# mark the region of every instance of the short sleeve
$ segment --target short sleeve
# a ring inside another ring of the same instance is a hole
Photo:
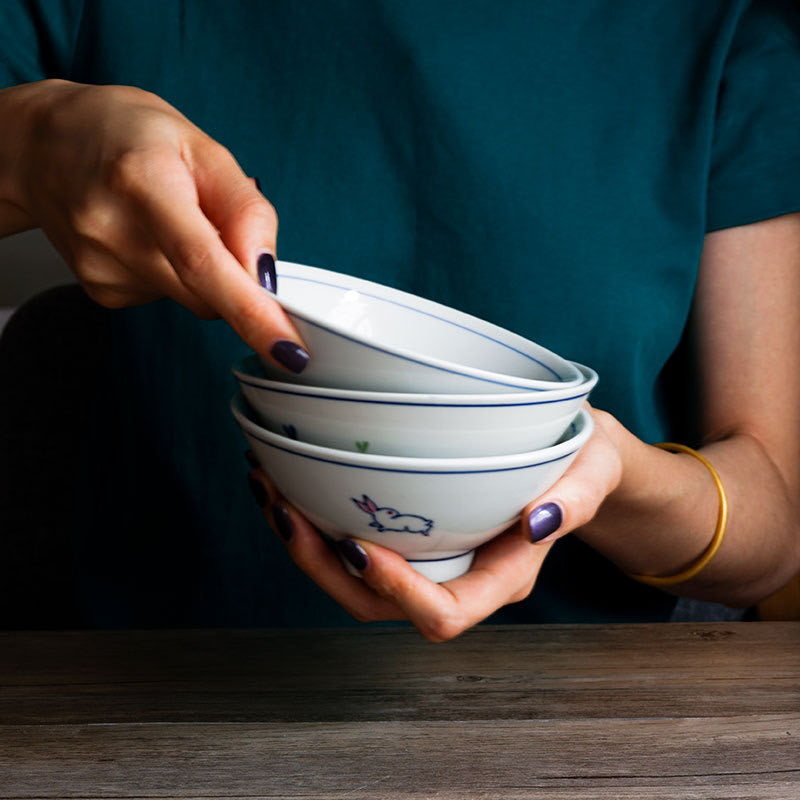
[[[800,5],[790,0],[764,0],[751,4],[742,15],[732,41],[721,79],[709,174],[706,229],[710,231],[746,224],[800,210]]]
[[[55,77],[68,78],[83,10],[83,0],[0,0],[0,88]]]

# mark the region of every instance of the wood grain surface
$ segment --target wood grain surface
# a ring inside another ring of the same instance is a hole
[[[800,799],[800,623],[790,622],[643,625],[479,627],[451,643],[433,646],[405,628],[367,627],[335,631],[187,631],[0,634],[0,798],[239,798],[595,798]]]

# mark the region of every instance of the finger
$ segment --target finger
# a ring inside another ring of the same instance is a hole
[[[207,303],[187,288],[180,280],[167,260],[158,255],[154,255],[153,260],[147,263],[137,275],[144,274],[158,297],[169,297],[188,309],[198,317],[205,320],[219,319],[219,313]]]
[[[340,557],[302,514],[283,498],[262,470],[258,469],[250,472],[250,478],[262,487],[267,499],[263,507],[265,516],[284,542],[291,557],[297,566],[356,619],[360,621],[399,620],[406,618],[398,606],[375,594],[363,580],[350,574],[343,565]]]
[[[102,195],[99,201],[80,214],[62,212],[61,217],[55,216],[47,225],[46,234],[68,264],[90,297],[99,304],[108,308],[128,307],[145,303],[164,297],[170,297],[203,319],[212,319],[218,317],[217,313],[183,285],[169,262],[153,241],[146,228],[142,228],[131,214],[126,214],[110,196]],[[59,221],[70,218],[71,225]]]
[[[564,475],[545,493],[527,506],[521,518],[533,543],[548,543],[588,523],[594,516],[605,499],[619,483],[622,469],[619,452],[603,432],[601,426],[597,424],[594,435],[589,439]]]
[[[469,571],[462,576],[449,583],[449,588],[459,595],[473,594],[477,597],[484,595],[484,607],[492,606],[492,612],[507,604],[522,601],[530,594],[549,550],[549,546],[533,547],[528,538],[520,533],[520,526],[518,522],[507,531],[477,550],[475,559]],[[472,618],[484,612],[477,606]]]
[[[96,243],[80,248],[80,255],[74,266],[76,274],[91,298],[101,305],[110,308],[128,307],[152,301],[164,297],[169,297],[187,308],[200,318],[211,319],[217,316],[216,312],[182,284],[167,260],[154,246],[147,250],[141,246],[143,235],[127,239],[119,237],[107,245]],[[127,254],[125,262],[115,256],[114,251]],[[134,240],[140,244],[132,244]]]
[[[71,265],[76,277],[88,296],[95,302],[104,307],[112,309],[124,308],[149,302],[163,295],[151,289],[143,280],[134,277],[128,268],[102,247],[85,246],[73,248],[75,252]]]
[[[246,177],[232,155],[223,147],[210,140],[207,144],[197,149],[194,165],[200,207],[218,230],[223,241],[232,254],[263,288],[275,293],[277,289],[275,262],[278,222],[276,211],[259,190],[257,182]]]
[[[396,604],[376,594],[361,578],[351,575],[345,568],[337,551],[327,543],[307,520],[288,503],[273,505],[273,516],[280,516],[285,508],[285,517],[291,521],[293,534],[286,544],[288,552],[297,566],[356,619],[363,622],[401,620],[407,617]]]
[[[459,578],[440,584],[436,584],[415,571],[401,556],[367,541],[354,540],[366,557],[366,563],[361,562],[361,573],[366,583],[382,596],[395,603],[427,639],[438,642],[451,639],[479,622],[504,605],[522,599],[530,590],[549,548],[535,548],[521,536],[516,527],[481,548],[469,572]]]
[[[121,190],[129,197],[146,222],[153,237],[185,286],[222,316],[253,349],[272,360],[276,365],[293,372],[300,372],[307,364],[309,355],[301,339],[278,304],[256,284],[223,243],[216,229],[200,209],[193,177],[182,163],[171,153],[150,154],[137,160],[128,159],[124,165]]]

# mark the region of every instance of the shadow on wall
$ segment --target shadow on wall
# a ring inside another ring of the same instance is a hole
[[[33,296],[50,287],[67,283],[75,283],[75,278],[60,256],[40,230],[35,230],[0,239],[0,310],[17,307]]]

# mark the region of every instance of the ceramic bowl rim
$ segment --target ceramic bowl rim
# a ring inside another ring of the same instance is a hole
[[[580,420],[581,424],[574,436],[552,446],[525,452],[505,455],[437,458],[382,455],[348,451],[309,443],[289,438],[273,432],[259,425],[246,415],[247,404],[240,389],[231,397],[230,408],[239,426],[262,443],[295,455],[340,465],[385,471],[397,471],[421,473],[478,472],[499,472],[536,466],[563,459],[580,449],[590,437],[594,428],[594,422],[587,409],[581,408],[575,416],[576,423]]]
[[[566,402],[587,397],[595,387],[599,379],[596,371],[585,365],[571,361],[585,380],[574,386],[524,392],[492,393],[483,394],[467,393],[435,393],[389,392],[351,389],[292,383],[274,380],[249,373],[245,362],[259,359],[254,353],[239,359],[232,365],[231,370],[237,380],[257,389],[291,395],[300,395],[317,399],[383,404],[416,406],[493,407],[545,405]]]
[[[497,333],[517,341],[516,347],[498,339],[492,340],[516,352],[557,375],[554,369],[519,349],[524,345],[532,345],[555,360],[569,367],[577,374],[577,378],[537,379],[483,369],[428,355],[424,353],[386,344],[364,337],[333,322],[319,319],[293,302],[281,297],[279,293],[272,296],[287,312],[310,325],[320,328],[340,337],[385,354],[428,367],[479,380],[536,391],[540,391],[558,387],[574,387],[580,385],[583,377],[569,360],[534,341],[485,320],[429,299],[382,284],[324,268],[285,261],[276,261],[278,287],[281,279],[280,268],[285,266],[312,271],[311,278],[299,275],[284,276],[288,279],[313,280],[313,273],[341,278],[351,286],[338,288],[355,289],[368,296],[408,308],[413,311],[434,316],[434,310],[453,314],[463,322],[459,322],[442,315],[439,320],[466,328],[465,322],[476,322]],[[391,297],[369,294],[368,289],[383,291]],[[431,307],[431,312],[414,307],[420,303]],[[491,338],[487,334],[474,330],[470,332],[486,338]],[[317,282],[324,283],[320,278]]]

